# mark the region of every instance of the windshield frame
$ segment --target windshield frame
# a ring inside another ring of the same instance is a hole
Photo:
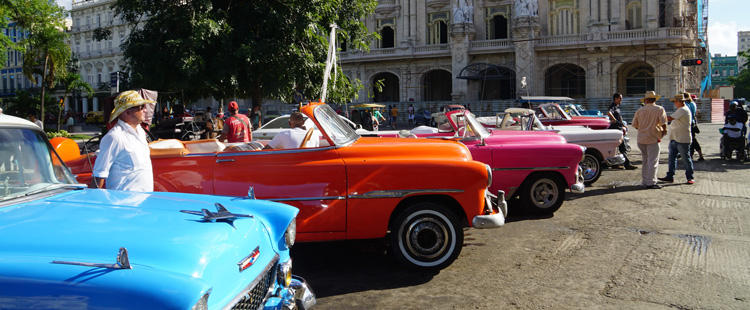
[[[462,137],[462,139],[469,140],[484,139],[492,134],[482,125],[476,119],[472,113],[464,109],[465,110],[456,110],[446,113],[452,126],[455,133],[458,134],[459,127],[458,126],[458,116],[462,117],[471,130],[475,134],[470,137]]]
[[[314,108],[313,113],[315,121],[318,125],[318,128],[329,141],[333,145],[337,148],[345,146],[353,143],[360,138],[360,137],[350,125],[342,121],[337,113],[327,104],[323,104]]]
[[[46,135],[39,130],[25,127],[11,126],[1,126],[3,132],[0,136],[0,150],[3,154],[0,165],[0,173],[7,176],[0,183],[0,202],[44,193],[64,187],[71,186],[75,188],[83,188],[87,186],[78,183],[75,177],[51,145]],[[18,179],[13,182],[19,184],[11,184],[10,178],[18,174]],[[15,139],[6,139],[8,134]],[[26,174],[30,174],[31,178],[27,178]]]

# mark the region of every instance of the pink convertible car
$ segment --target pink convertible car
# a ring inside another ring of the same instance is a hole
[[[493,182],[490,188],[492,192],[503,189],[506,199],[518,196],[526,208],[536,214],[550,214],[559,209],[564,200],[567,188],[574,193],[583,193],[585,188],[579,164],[583,159],[585,148],[566,142],[565,138],[554,132],[512,131],[490,131],[479,123],[470,112],[463,110],[446,112],[446,121],[438,125],[438,128],[423,126],[412,129],[411,134],[419,138],[432,138],[455,139],[465,144],[471,152],[473,159],[491,165],[493,173]],[[380,136],[395,136],[392,134],[384,133]]]

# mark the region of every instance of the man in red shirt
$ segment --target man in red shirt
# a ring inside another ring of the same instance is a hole
[[[230,116],[225,119],[222,134],[216,138],[220,141],[224,141],[226,139],[228,143],[241,142],[247,142],[251,141],[251,131],[250,122],[247,116],[238,113],[238,105],[234,100],[228,104],[228,109]]]

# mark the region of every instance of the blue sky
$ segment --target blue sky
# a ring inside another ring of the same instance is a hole
[[[709,38],[708,40],[711,54],[733,55],[737,55],[737,31],[750,31],[750,1],[746,0],[704,0],[709,2],[709,19],[708,26]],[[69,10],[71,6],[71,0],[56,0],[58,4],[64,6]],[[656,0],[646,0],[649,1],[658,1]]]

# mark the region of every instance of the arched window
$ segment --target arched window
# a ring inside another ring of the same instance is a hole
[[[395,33],[395,20],[391,18],[389,19],[385,19],[377,20],[377,25],[378,31],[381,37],[380,42],[379,40],[378,48],[391,48],[395,47],[395,40],[396,42]]]
[[[486,40],[503,39],[508,39],[510,35],[509,29],[510,29],[509,23],[510,17],[510,6],[501,6],[497,7],[485,8],[486,34]]]
[[[375,75],[372,80],[371,85],[373,85],[374,102],[396,102],[400,101],[399,86],[399,78],[395,74],[387,72],[382,72]],[[382,92],[374,84],[379,81],[382,81]]]
[[[654,70],[652,66],[644,62],[637,62],[624,65],[618,72],[618,89],[625,89],[624,95],[627,97],[632,97],[643,96],[648,90],[655,90]]]
[[[563,35],[578,34],[580,26],[579,17],[580,19],[579,6],[579,0],[550,0],[550,4],[549,23],[548,28],[550,35]]]
[[[545,75],[545,95],[550,96],[565,96],[573,98],[584,98],[586,95],[586,79],[585,70],[579,66],[572,64],[560,64],[552,66],[548,69]]]
[[[452,75],[450,72],[443,70],[433,70],[424,75],[423,84],[424,82],[424,88],[423,99],[426,101],[449,101],[453,98],[451,97],[452,87]]]
[[[627,10],[626,27],[628,29],[639,29],[643,27],[642,6],[641,0],[629,0],[626,9]]]
[[[428,15],[428,24],[427,28],[428,44],[444,44],[448,43],[448,12],[441,12],[439,13],[433,13]]]

